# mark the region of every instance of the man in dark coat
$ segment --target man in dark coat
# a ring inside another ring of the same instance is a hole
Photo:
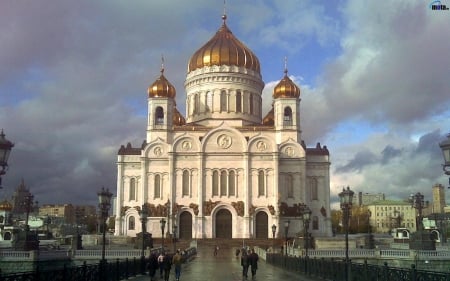
[[[157,270],[159,266],[158,261],[158,259],[155,253],[151,253],[150,258],[149,256],[149,261],[147,265],[147,268],[149,271],[150,280],[153,281],[156,279],[154,278]]]
[[[244,278],[247,278],[248,271],[249,265],[249,257],[246,250],[243,248],[241,252],[241,265],[243,270],[242,273]]]
[[[169,277],[172,264],[172,257],[168,254],[166,254],[163,259],[163,263],[162,263],[164,271],[164,279],[165,281],[169,281]]]
[[[256,271],[258,267],[258,265],[257,265],[259,257],[258,256],[255,252],[253,248],[251,251],[251,254],[249,256],[249,262],[251,270],[252,276],[253,279],[256,274]]]

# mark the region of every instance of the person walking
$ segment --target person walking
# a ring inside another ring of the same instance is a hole
[[[248,275],[249,262],[249,258],[246,250],[243,248],[241,252],[241,260],[242,272],[243,278],[245,278],[246,279]]]
[[[158,257],[158,262],[160,274],[160,277],[162,280],[163,276],[164,269],[163,266],[163,261],[165,254],[163,250]]]
[[[176,254],[174,255],[172,259],[172,263],[175,267],[175,275],[176,281],[179,281],[181,273],[182,257],[180,253],[180,250],[177,250]]]
[[[163,263],[162,261],[164,272],[164,279],[165,281],[169,281],[169,277],[172,264],[172,259],[170,255],[168,254],[166,254],[163,259]]]
[[[214,256],[217,256],[218,254],[219,247],[217,244],[214,249]]]
[[[249,256],[249,262],[251,270],[252,276],[253,279],[255,277],[258,266],[258,262],[259,256],[256,254],[254,248],[253,250],[252,248],[251,253]]]
[[[148,268],[150,279],[152,281],[156,280],[155,279],[156,272],[159,267],[158,260],[158,258],[155,253],[151,253],[150,258],[149,256],[149,261],[147,265],[147,270]]]

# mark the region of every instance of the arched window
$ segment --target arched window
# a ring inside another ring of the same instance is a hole
[[[136,200],[136,183],[135,178],[131,178],[130,180],[129,189],[129,201],[134,200]]]
[[[316,178],[312,178],[310,182],[310,188],[311,200],[318,200],[318,183]]]
[[[221,91],[220,100],[220,111],[222,112],[227,111],[227,96],[226,91],[222,90],[224,91]]]
[[[286,178],[286,182],[287,194],[288,198],[292,198],[294,197],[293,180],[293,179],[292,175],[287,175]]]
[[[222,196],[226,196],[227,194],[227,175],[226,171],[222,171],[221,173],[220,180],[220,195]]]
[[[229,195],[232,196],[236,195],[235,178],[235,173],[234,171],[230,171],[228,178],[229,190]]]
[[[262,196],[265,195],[265,178],[264,173],[263,171],[259,171],[258,174],[258,196]]]
[[[236,96],[236,112],[241,112],[242,110],[242,104],[241,97],[242,99],[241,95],[242,96],[240,91],[237,91]]]
[[[318,230],[319,228],[319,221],[317,216],[314,216],[312,220],[312,229],[314,230]]]
[[[182,180],[182,196],[189,195],[189,172],[186,170],[183,171]]]
[[[130,217],[129,218],[128,225],[128,229],[130,230],[134,230],[135,228],[135,218],[136,217],[132,216]]]
[[[212,182],[212,194],[213,196],[217,196],[219,195],[218,193],[219,177],[218,171],[214,171],[213,173]]]
[[[155,111],[155,125],[163,125],[164,123],[164,111],[162,107],[158,106]]]
[[[290,107],[286,107],[284,110],[283,124],[288,126],[292,125],[292,109]]]
[[[254,112],[253,96],[253,94],[250,94],[249,98],[250,114],[253,114]]]
[[[161,180],[160,175],[155,175],[154,182],[154,197],[157,198],[161,198]]]
[[[212,112],[213,106],[213,97],[211,92],[209,90],[206,94],[206,111],[208,112]]]
[[[200,113],[200,98],[198,94],[195,94],[194,99],[194,104],[195,102],[194,109],[194,113],[198,113],[196,114]]]

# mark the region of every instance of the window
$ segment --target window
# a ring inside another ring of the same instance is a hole
[[[288,198],[292,198],[294,197],[293,180],[292,175],[287,175],[286,178],[286,182],[287,194]]]
[[[262,196],[265,195],[265,182],[264,173],[263,171],[259,171],[258,176],[258,196]]]
[[[221,173],[220,180],[220,195],[222,196],[226,196],[227,194],[227,175],[226,171],[222,171]]]
[[[135,218],[136,217],[133,216],[129,217],[128,228],[130,230],[134,230],[135,228]]]
[[[239,91],[237,91],[236,96],[236,112],[241,112],[242,110],[241,96],[241,92]]]
[[[155,114],[155,125],[163,125],[164,123],[164,112],[162,107],[158,106],[156,109]]]
[[[200,113],[200,99],[198,94],[195,94],[194,101],[195,105],[194,106],[194,113],[198,113],[196,114]]]
[[[129,201],[134,200],[136,200],[136,186],[135,179],[133,178],[130,179],[129,192]]]
[[[253,96],[251,93],[249,97],[250,115],[251,114],[255,113],[252,111],[254,111],[253,104]]]
[[[227,96],[226,91],[221,91],[220,100],[220,111],[222,112],[227,111]]]
[[[234,171],[230,171],[228,178],[229,190],[229,194],[230,196],[234,196],[236,194],[235,181],[235,173]]]
[[[154,181],[154,197],[157,198],[161,198],[161,180],[160,175],[156,175]]]
[[[218,196],[218,182],[219,178],[218,171],[214,171],[213,173],[212,182],[212,195],[214,196]]]
[[[183,171],[182,180],[182,196],[189,195],[189,182],[190,184],[189,177],[189,172],[186,170]]]
[[[292,111],[290,107],[286,107],[284,110],[283,124],[288,126],[292,125]]]
[[[314,230],[318,230],[319,228],[319,221],[317,216],[314,216],[312,222],[313,231]]]
[[[310,182],[310,188],[311,200],[318,200],[318,182],[316,178],[312,178]]]
[[[212,112],[213,104],[213,98],[212,93],[208,91],[206,94],[206,111],[210,112],[211,110]]]

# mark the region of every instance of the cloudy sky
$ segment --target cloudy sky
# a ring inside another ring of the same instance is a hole
[[[6,0],[0,2],[0,125],[9,140],[15,143],[9,162],[10,167],[4,178],[0,198],[8,198],[22,179],[40,203],[80,203],[95,204],[97,190],[104,186],[116,191],[116,157],[119,146],[130,142],[137,147],[145,139],[147,87],[159,76],[162,54],[165,59],[165,75],[177,89],[177,104],[183,113],[185,94],[183,85],[190,56],[213,36],[220,26],[224,7],[222,0],[138,0],[20,1]],[[227,23],[233,33],[259,56],[265,83],[264,115],[270,108],[272,87],[282,78],[286,56],[289,74],[301,87],[301,110],[303,138],[310,148],[318,142],[329,147],[331,155],[331,197],[334,202],[343,186],[350,186],[355,192],[384,193],[391,199],[401,199],[420,191],[431,201],[431,187],[436,183],[449,184],[441,169],[443,159],[438,145],[450,130],[450,11],[430,11],[428,1],[420,0],[315,1],[289,0],[226,0]]]

